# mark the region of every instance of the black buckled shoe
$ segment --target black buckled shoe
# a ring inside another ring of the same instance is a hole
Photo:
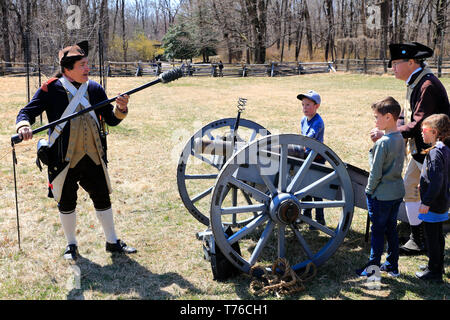
[[[425,241],[423,229],[423,224],[421,224],[417,226],[410,226],[411,230],[410,236],[407,242],[403,245],[399,247],[399,255],[420,255],[426,252]]]
[[[442,282],[443,280],[442,274],[441,273],[433,272],[427,268],[426,268],[422,271],[416,272],[416,277],[422,280],[429,281]]]
[[[69,244],[66,248],[64,253],[63,255],[64,259],[69,260],[75,260],[77,259],[79,255],[77,245],[73,244]]]
[[[107,252],[116,253],[125,253],[129,254],[131,253],[135,253],[138,251],[134,248],[129,246],[124,242],[122,240],[118,239],[116,243],[112,243],[106,242],[106,250]]]
[[[430,268],[427,267],[429,266],[427,265],[419,265],[419,269],[420,271],[424,271]],[[443,276],[445,273],[444,265],[443,267],[442,265],[441,272]]]

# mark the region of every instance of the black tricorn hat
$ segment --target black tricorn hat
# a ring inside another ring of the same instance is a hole
[[[84,57],[88,56],[89,49],[88,46],[88,41],[85,40],[74,45],[66,47],[63,49],[59,51],[58,56],[60,64],[62,63],[63,59],[67,58],[68,57],[78,57],[76,56]]]
[[[391,58],[387,67],[391,67],[393,60],[402,59],[422,59],[430,57],[433,55],[433,50],[426,46],[417,42],[410,43],[389,44]]]

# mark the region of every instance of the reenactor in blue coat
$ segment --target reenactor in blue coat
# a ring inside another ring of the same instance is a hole
[[[110,104],[62,123],[49,130],[49,135],[41,154],[48,166],[48,196],[56,200],[62,225],[67,242],[64,258],[72,260],[76,259],[78,255],[78,244],[76,238],[76,217],[77,191],[80,186],[88,193],[92,201],[98,218],[101,223],[106,239],[106,251],[110,252],[133,253],[137,250],[127,245],[116,236],[110,198],[111,186],[107,168],[106,137],[103,129],[105,123],[110,126],[116,126],[127,116],[129,96],[124,95],[116,98],[116,107]],[[61,68],[61,72],[43,84],[41,88],[37,90],[32,99],[24,108],[19,111],[16,122],[16,131],[23,140],[32,139],[32,132],[31,125],[35,122],[35,118],[45,112],[49,122],[52,122],[108,99],[104,89],[97,83],[89,79],[88,52],[88,42],[84,41],[65,48],[59,51],[59,60]]]

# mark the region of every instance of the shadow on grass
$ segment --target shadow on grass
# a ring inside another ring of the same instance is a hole
[[[200,293],[200,291],[189,282],[177,273],[172,272],[161,274],[154,274],[127,255],[123,254],[111,254],[112,264],[103,266],[93,262],[81,256],[76,260],[76,266],[81,270],[81,276],[80,287],[72,289],[67,296],[67,300],[85,300],[84,291],[89,290],[100,292],[104,294],[111,294],[116,296],[120,299],[121,294],[125,295],[124,299],[146,299],[158,300],[173,299],[181,295],[183,291],[188,291],[192,293]]]
[[[370,287],[367,278],[357,277],[355,270],[363,266],[368,260],[370,248],[370,241],[365,243],[365,234],[350,229],[344,242],[327,262],[318,268],[316,276],[310,281],[304,283],[306,289],[293,295],[280,296],[280,299],[291,300],[311,299],[316,300],[332,299],[345,300],[358,300],[362,299],[375,300],[379,299],[386,300],[409,299],[442,300],[448,299],[450,295],[450,288],[448,280],[444,283],[428,283],[416,278],[414,274],[416,270],[402,274],[397,278],[393,278],[383,272],[379,289]],[[271,294],[256,296],[248,289],[253,279],[247,275],[243,274],[227,281],[235,286],[236,294],[242,299],[276,299],[275,295]],[[450,249],[446,249],[446,265],[448,265],[448,258],[450,254]],[[413,263],[418,261],[411,258]]]

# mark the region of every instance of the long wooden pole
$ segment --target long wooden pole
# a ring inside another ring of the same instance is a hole
[[[83,114],[94,110],[109,104],[115,101],[119,96],[119,95],[109,99],[105,100],[87,108],[52,122],[48,124],[35,129],[32,131],[33,135],[55,126],[63,122],[70,120]],[[174,68],[174,69],[167,71],[160,75],[157,79],[147,83],[141,86],[128,91],[120,95],[130,95],[154,85],[160,83],[160,82],[167,83],[182,77],[183,73],[181,68]],[[19,134],[16,134],[11,137],[12,144],[17,144],[23,141]]]

